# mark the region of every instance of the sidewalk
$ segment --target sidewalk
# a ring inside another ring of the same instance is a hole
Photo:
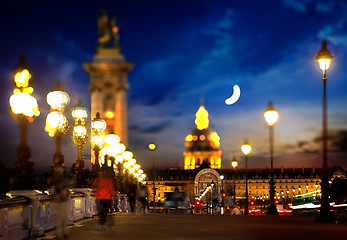
[[[197,239],[201,240],[228,239],[239,240],[272,239],[276,240],[289,239],[293,240],[308,239],[342,240],[347,238],[347,224],[323,224],[315,223],[313,217],[290,216],[237,216],[215,215],[197,215],[175,214],[165,214],[119,213],[112,216],[115,224],[115,231],[99,231],[97,228],[97,219],[84,220],[75,224],[70,230],[69,239],[95,240],[112,239],[123,240],[121,239],[161,240],[159,239],[172,240],[181,239],[188,240]],[[51,231],[44,237],[37,238],[37,240],[51,239],[55,239]]]

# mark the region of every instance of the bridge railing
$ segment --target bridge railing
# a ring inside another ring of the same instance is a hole
[[[40,236],[44,234],[44,232],[54,229],[56,226],[57,220],[57,200],[53,195],[45,194],[39,191],[33,190],[26,191],[12,191],[7,194],[10,198],[8,199],[0,200],[0,239],[20,240],[30,237]],[[92,189],[72,189],[71,192],[69,218],[72,223],[79,220],[92,217],[97,214],[97,210],[95,202],[95,195]]]

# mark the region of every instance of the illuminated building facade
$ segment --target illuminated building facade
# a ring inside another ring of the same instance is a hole
[[[244,201],[246,194],[246,180],[245,169],[239,169],[235,171],[232,169],[221,169],[221,154],[218,134],[209,127],[208,114],[205,108],[201,106],[196,114],[196,127],[186,137],[184,156],[184,170],[177,169],[155,170],[156,201],[164,202],[166,193],[176,190],[183,192],[187,195],[192,203],[197,199],[203,202],[212,202],[214,198],[221,202],[221,194],[223,190],[226,194],[226,198],[231,199],[235,191],[235,196],[238,203]],[[305,168],[274,168],[275,192],[275,199],[280,201],[291,202],[297,199],[302,198],[309,197],[313,199],[320,197],[320,168]],[[270,169],[248,169],[247,173],[248,181],[248,191],[249,201],[264,201],[269,200],[269,191]],[[148,196],[149,201],[153,201],[153,171],[147,173],[148,178],[147,183]],[[345,178],[345,172],[340,168],[330,169],[330,179],[339,178]],[[227,205],[229,201],[224,201]]]
[[[109,21],[105,12],[101,12],[103,13],[98,20],[98,35],[99,33],[97,52],[94,56],[92,62],[87,62],[83,64],[83,68],[90,75],[90,81],[89,88],[91,96],[91,118],[94,119],[98,111],[101,117],[107,121],[107,127],[105,130],[105,134],[109,134],[113,133],[119,136],[123,144],[127,145],[128,140],[127,123],[127,92],[128,88],[127,75],[132,68],[134,64],[126,61],[124,57],[120,52],[120,48],[118,40],[118,28],[115,24],[115,16]],[[91,154],[92,158],[92,163],[94,163],[94,154]]]
[[[161,170],[156,170],[156,201],[165,202],[165,192],[173,192],[176,187],[193,201],[198,198],[203,202],[210,201],[214,198],[221,200],[221,190],[225,191],[228,197],[233,196],[234,182],[235,178],[235,194],[237,201],[241,201],[245,199],[245,185],[246,177],[244,169],[238,169],[236,173],[231,169],[222,169],[216,170],[209,168],[199,168],[192,170],[179,170],[175,169]],[[274,171],[274,177],[276,185],[276,192],[275,199],[291,202],[299,198],[306,197],[313,199],[320,197],[320,168],[276,168]],[[249,201],[256,200],[265,201],[269,199],[269,191],[270,169],[248,169],[248,189]],[[330,179],[340,178],[342,179],[346,178],[345,172],[339,168],[330,169]],[[147,182],[148,193],[152,192],[152,179]],[[202,195],[208,186],[213,185],[212,189],[203,196]],[[149,194],[149,201],[153,201],[153,196]],[[219,179],[221,175],[225,176],[223,180]]]

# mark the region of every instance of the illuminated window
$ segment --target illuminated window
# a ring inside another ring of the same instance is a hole
[[[193,140],[193,136],[190,134],[186,137],[186,141],[187,141],[189,142]]]

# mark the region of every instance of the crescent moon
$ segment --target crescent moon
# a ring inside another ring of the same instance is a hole
[[[233,88],[233,92],[232,96],[225,100],[225,103],[228,105],[235,104],[233,103],[237,102],[240,97],[241,93],[240,88],[238,85],[234,85]]]

